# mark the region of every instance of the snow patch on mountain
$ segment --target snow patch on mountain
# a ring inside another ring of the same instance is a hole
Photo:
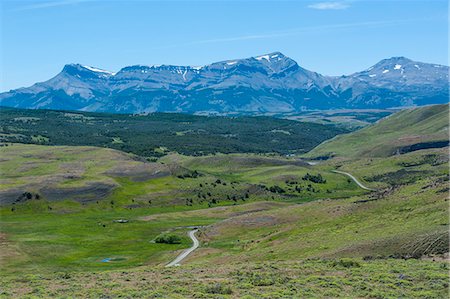
[[[270,56],[268,55],[261,55],[263,56],[259,56],[255,58],[256,60],[261,61],[263,59],[268,60],[266,61],[270,62]]]
[[[186,66],[164,65],[141,66],[137,65],[122,68],[117,74],[94,67],[77,64],[69,64],[64,67],[61,73],[46,82],[0,94],[0,105],[25,108],[62,109],[130,113],[138,113],[151,111],[197,113],[201,111],[216,111],[222,113],[232,112],[236,113],[257,111],[262,112],[293,112],[307,109],[358,108],[382,108],[403,106],[407,103],[421,105],[448,102],[448,66],[416,62],[404,57],[395,57],[384,59],[364,71],[344,76],[325,76],[300,67],[295,61],[279,52],[274,52],[248,58],[227,60],[203,66]],[[210,101],[219,98],[224,104],[211,104]]]
[[[82,66],[82,67],[89,70],[94,72],[107,74],[112,75],[115,73],[101,69],[85,65]]]

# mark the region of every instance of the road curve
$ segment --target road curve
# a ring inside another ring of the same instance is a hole
[[[336,170],[332,170],[332,172],[339,173],[339,174],[343,174],[351,178],[360,188],[370,191],[376,191],[376,189],[373,189],[365,186],[360,182],[352,175],[349,173],[341,171]]]
[[[193,243],[192,247],[189,248],[185,250],[172,261],[168,264],[167,263],[166,267],[179,266],[180,266],[180,262],[184,259],[191,253],[196,249],[198,248],[200,244],[198,240],[195,235],[195,234],[198,230],[199,229],[195,229],[190,231],[189,232],[188,234],[191,239],[192,239]]]

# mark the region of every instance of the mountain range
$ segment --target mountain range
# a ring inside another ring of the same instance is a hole
[[[306,110],[387,108],[444,103],[448,103],[449,93],[449,66],[417,62],[404,57],[394,57],[382,60],[366,70],[345,76],[326,76],[303,68],[292,59],[279,52],[275,52],[255,57],[223,61],[199,67],[187,66],[160,65],[146,66],[138,65],[125,67],[114,73],[94,67],[77,64],[66,64],[61,72],[47,81],[25,88],[21,88],[0,94],[0,105],[19,108],[72,110],[123,113],[177,112],[204,114],[259,113],[278,113],[297,112]]]

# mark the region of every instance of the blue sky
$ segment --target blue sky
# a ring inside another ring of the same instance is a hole
[[[1,0],[1,38],[0,91],[31,85],[39,81],[44,81],[55,75],[68,63],[80,63],[114,71],[128,65],[143,64],[201,65],[228,59],[248,57],[279,50],[296,61],[303,67],[327,75],[342,75],[365,69],[382,59],[394,56],[404,56],[418,61],[448,64],[448,4],[446,0],[376,1],[291,1],[287,0],[267,1],[210,0],[196,1],[94,0]]]

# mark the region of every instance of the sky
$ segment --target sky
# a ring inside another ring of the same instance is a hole
[[[19,0],[0,0],[0,92],[22,87],[47,80],[56,75],[67,63],[79,63],[113,71],[132,65],[172,64],[197,66],[230,59],[243,58],[279,51],[295,60],[302,67],[327,75],[342,75],[364,70],[382,59],[396,56],[404,56],[414,60],[448,65],[448,19],[449,9],[447,0],[371,0],[315,1],[285,0],[267,1],[245,0],[160,1],[152,0],[41,0],[27,1]]]

